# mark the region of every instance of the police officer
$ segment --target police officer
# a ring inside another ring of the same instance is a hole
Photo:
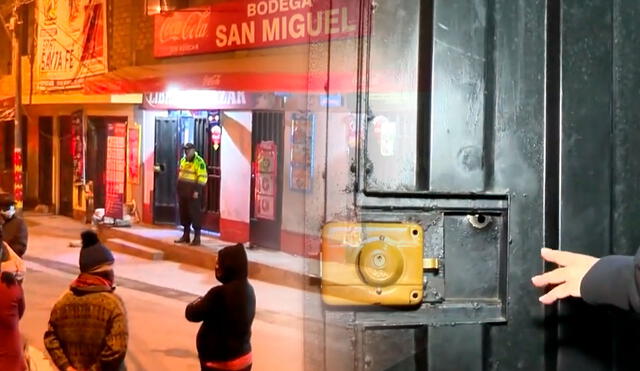
[[[177,191],[179,199],[180,218],[181,224],[185,229],[181,238],[175,241],[177,243],[189,243],[192,245],[200,245],[201,221],[201,199],[207,178],[206,162],[196,153],[194,144],[188,143],[183,146],[184,152],[184,157],[180,160],[177,187]],[[190,241],[190,227],[192,224],[194,231],[194,238]]]
[[[12,195],[8,193],[0,193],[0,224],[2,224],[4,241],[11,247],[18,256],[22,257],[26,251],[28,240],[28,233],[26,224],[24,220],[16,215],[15,201]]]

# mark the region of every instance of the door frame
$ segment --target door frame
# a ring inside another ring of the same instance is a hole
[[[250,202],[249,232],[251,245],[276,250],[280,250],[282,223],[282,216],[284,165],[285,112],[280,110],[256,110],[252,112],[252,140]],[[257,173],[256,154],[257,146],[261,136],[259,117],[261,115],[272,115],[267,119],[274,120],[270,124],[277,123],[275,135],[271,140],[275,141],[276,147],[277,162],[276,167],[276,188],[274,204],[275,220],[272,221],[256,217],[256,177]]]
[[[174,178],[177,182],[177,167],[179,159],[179,154],[177,151],[179,140],[178,130],[179,126],[179,119],[173,116],[159,117],[154,118],[154,155],[153,194],[151,206],[152,210],[152,224],[165,225],[169,224],[174,225],[179,225],[179,217],[177,197],[174,191],[174,203],[161,206],[157,205],[159,187],[158,188],[159,174],[163,174],[167,171],[165,163],[158,163],[159,145],[173,142],[176,172]],[[170,125],[174,126],[173,135],[173,140],[158,140],[159,131],[158,125],[161,120],[166,121]],[[167,218],[160,217],[167,214]],[[164,165],[164,170],[160,167]]]

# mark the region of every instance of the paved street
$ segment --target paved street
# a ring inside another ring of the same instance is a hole
[[[187,322],[184,318],[184,306],[196,297],[196,293],[203,292],[215,281],[211,272],[170,262],[152,262],[116,253],[117,293],[123,297],[128,311],[130,338],[127,365],[130,370],[194,370],[198,368],[195,340],[198,325]],[[26,259],[29,269],[25,284],[27,311],[21,323],[22,331],[30,343],[38,349],[44,349],[42,339],[52,305],[75,276],[78,249],[66,247],[71,239],[77,239],[78,233],[84,226],[63,217],[30,218],[30,245]],[[302,340],[302,321],[300,317],[301,295],[297,290],[254,281],[258,303],[258,312],[253,327],[254,370],[301,370],[303,357]]]

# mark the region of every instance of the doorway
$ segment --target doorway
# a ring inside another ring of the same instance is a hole
[[[41,116],[38,121],[39,129],[38,164],[39,162],[38,187],[38,198],[37,203],[52,206],[53,172],[53,165],[52,161],[53,155],[53,118],[50,116]]]
[[[215,148],[212,142],[210,133],[211,129],[215,124],[219,125],[220,112],[211,112],[208,118],[195,118],[193,121],[194,131],[194,144],[198,153],[202,156],[207,166],[207,171],[208,177],[203,196],[203,202],[201,206],[203,215],[202,224],[203,228],[210,231],[219,232],[220,214],[220,183],[221,179],[220,164],[220,148]]]
[[[153,200],[153,220],[155,224],[169,224],[173,225],[177,224],[177,197],[176,193],[177,179],[177,174],[179,157],[178,122],[177,118],[171,117],[164,118],[156,118],[155,123],[154,195]]]
[[[250,240],[252,245],[273,249],[280,249],[280,240],[282,213],[282,194],[284,113],[275,111],[254,111],[252,116],[252,166],[250,216]]]
[[[71,116],[59,116],[60,130],[60,147],[60,158],[58,162],[59,179],[59,214],[66,216],[73,217],[73,189],[74,185],[73,180],[73,166],[69,165],[73,164],[71,122]]]
[[[182,147],[184,143],[193,142],[199,155],[203,158],[207,165],[208,181],[201,199],[202,221],[202,228],[214,232],[219,232],[220,209],[220,149],[212,147],[210,132],[210,128],[213,122],[209,117],[213,118],[220,113],[214,112],[209,115],[192,116],[188,111],[182,111],[180,115],[160,118],[156,118],[154,198],[154,224],[178,224],[179,207],[176,196],[178,165],[183,154]]]

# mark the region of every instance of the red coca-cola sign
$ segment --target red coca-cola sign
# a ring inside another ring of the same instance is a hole
[[[197,8],[191,9],[187,12],[175,12],[158,15],[155,19],[154,31],[155,35],[154,54],[157,57],[192,54],[204,52],[207,44],[212,42],[212,36],[209,29],[211,19],[210,15],[211,9],[208,7],[204,8]]]
[[[217,3],[211,6],[194,8],[155,15],[154,38],[154,57],[163,57],[248,49],[319,42],[323,41],[359,37],[360,12],[360,2],[352,0],[313,1],[311,0],[232,0]]]

